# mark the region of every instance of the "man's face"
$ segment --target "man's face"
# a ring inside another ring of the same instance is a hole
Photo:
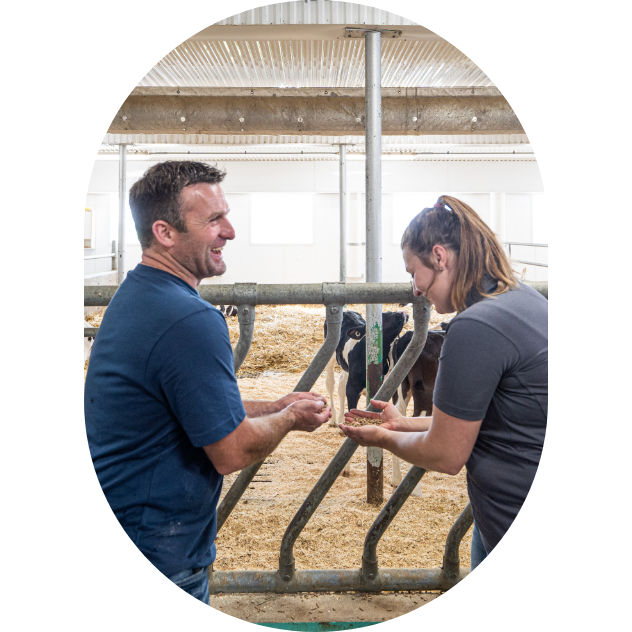
[[[199,183],[185,187],[180,193],[182,217],[187,226],[188,232],[177,233],[174,240],[176,243],[170,251],[171,255],[199,281],[206,278],[223,274],[227,268],[222,256],[222,250],[227,241],[235,238],[235,232],[227,216],[229,209],[224,193],[218,184]]]

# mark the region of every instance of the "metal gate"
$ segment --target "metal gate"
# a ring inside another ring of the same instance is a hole
[[[209,574],[210,593],[251,593],[258,592],[295,593],[307,591],[362,591],[447,590],[460,581],[470,570],[460,568],[459,545],[473,522],[472,512],[469,502],[452,527],[446,541],[442,567],[437,569],[380,569],[376,553],[378,542],[426,471],[413,465],[368,530],[364,544],[361,568],[356,570],[296,570],[293,552],[296,540],[358,447],[356,443],[347,438],[289,524],[282,539],[278,571],[216,571]],[[336,349],[340,336],[344,304],[413,303],[414,335],[405,352],[390,372],[374,398],[381,401],[389,401],[415,362],[426,342],[431,306],[424,297],[414,297],[410,283],[374,283],[354,284],[338,283],[265,285],[239,283],[232,285],[203,285],[198,288],[201,297],[211,303],[237,305],[240,335],[234,350],[235,372],[241,366],[250,348],[254,331],[256,304],[323,304],[326,308],[327,335],[325,341],[296,385],[293,391],[309,391],[322,373]],[[217,526],[220,530],[264,461],[242,470],[218,507]],[[116,291],[117,286],[85,286],[84,291],[84,306],[106,306]],[[84,335],[95,335],[99,330],[85,329]]]

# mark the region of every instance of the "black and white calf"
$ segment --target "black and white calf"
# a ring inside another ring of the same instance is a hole
[[[414,407],[413,417],[431,416],[433,408],[433,392],[437,374],[441,350],[446,332],[429,331],[424,348],[393,398],[393,401],[402,415],[406,417],[406,410],[411,397],[413,397]],[[397,362],[402,355],[412,339],[413,332],[407,332],[393,344],[391,354],[393,363]],[[400,459],[393,454],[392,460],[393,466],[391,484],[396,487],[402,479]],[[413,496],[422,497],[420,482],[412,492]]]
[[[362,316],[356,312],[346,311],[343,315],[343,320],[340,339],[335,354],[326,367],[326,384],[332,406],[332,418],[329,425],[336,426],[344,420],[345,398],[349,409],[357,407],[359,399],[366,386],[366,324]],[[408,314],[404,312],[384,312],[382,316],[383,362],[383,376],[389,372],[389,356],[391,346],[408,320]],[[334,379],[333,375],[334,365],[336,360],[342,369],[341,375],[338,387],[338,396],[341,410],[336,414],[335,405],[333,401]]]
[[[238,315],[238,310],[237,306],[233,305],[228,305],[226,306],[222,305],[218,305],[217,308],[222,314],[225,318],[229,317],[233,317]]]
[[[331,359],[326,368],[326,384],[332,409],[332,417],[329,425],[336,426],[344,420],[345,404],[345,398],[348,403],[348,409],[356,408],[360,397],[366,386],[366,324],[363,317],[356,312],[348,311],[343,314],[340,342],[337,347],[335,356]],[[384,312],[382,316],[383,360],[383,375],[387,374],[389,370],[389,356],[391,346],[408,320],[408,315],[404,312]],[[338,387],[338,395],[340,410],[337,415],[333,398],[334,392],[334,364],[337,360],[342,369]],[[342,472],[347,477],[350,473],[350,461]]]

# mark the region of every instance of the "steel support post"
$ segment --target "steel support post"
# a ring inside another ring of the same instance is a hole
[[[382,131],[381,76],[381,34],[378,30],[365,33],[365,107],[366,129],[366,166],[365,175],[366,207],[366,281],[380,283],[382,279],[381,180],[381,135]],[[382,358],[382,304],[366,304],[366,376],[367,406],[380,388],[383,379]],[[367,503],[381,504],[383,500],[383,452],[382,448],[368,447],[367,452]]]
[[[113,255],[111,259],[112,259],[111,266],[112,271],[118,270],[117,269],[117,244],[116,240],[112,240],[112,244],[111,251]]]
[[[347,199],[346,176],[346,145],[340,143],[339,148],[339,192],[340,214],[340,283],[346,283],[347,279],[347,255],[346,251],[347,233],[346,227],[347,221]]]
[[[457,582],[460,574],[460,566],[459,549],[462,539],[474,522],[471,505],[469,502],[457,519],[450,531],[446,540],[442,569],[442,575],[445,583]]]
[[[120,287],[125,277],[125,202],[127,191],[126,154],[126,144],[119,144],[119,213],[118,236],[118,250],[117,273],[117,282]]]

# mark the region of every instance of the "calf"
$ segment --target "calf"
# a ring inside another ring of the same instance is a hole
[[[406,417],[406,410],[412,395],[414,404],[414,411],[413,416],[417,417],[422,415],[431,416],[433,408],[433,393],[439,362],[439,358],[445,335],[445,331],[429,331],[424,348],[393,398],[393,401],[402,415]],[[392,359],[394,365],[402,355],[412,339],[413,332],[407,332],[392,345]],[[391,484],[396,487],[402,480],[399,458],[393,455],[392,459],[393,465]],[[422,496],[420,482],[412,492],[412,496]]]
[[[350,350],[365,336],[366,326],[365,319],[358,313],[354,311],[344,311],[343,316],[340,338],[335,352],[326,367],[326,387],[328,391],[332,410],[330,425],[336,427],[338,423],[338,417],[333,397],[334,391],[334,365],[336,361],[342,369],[338,387],[338,392],[340,404],[340,422],[343,418],[346,384],[349,371],[348,356]],[[324,326],[325,338],[327,334],[327,322]]]
[[[344,312],[343,317],[343,325],[341,329],[341,337],[335,355],[326,366],[326,383],[332,407],[332,418],[329,425],[336,426],[344,420],[345,402],[345,397],[348,403],[348,409],[356,408],[361,394],[366,386],[366,324],[361,316],[356,312]],[[404,312],[384,312],[382,316],[383,360],[383,376],[389,372],[389,356],[391,345],[408,320],[408,315]],[[338,389],[338,394],[340,410],[337,416],[333,399],[334,381],[333,372],[336,359],[342,369]],[[348,476],[350,472],[350,462],[344,469],[343,475]]]
[[[216,307],[222,314],[225,318],[229,317],[233,317],[238,315],[238,310],[237,306],[231,305],[223,306],[225,305],[220,305]]]

